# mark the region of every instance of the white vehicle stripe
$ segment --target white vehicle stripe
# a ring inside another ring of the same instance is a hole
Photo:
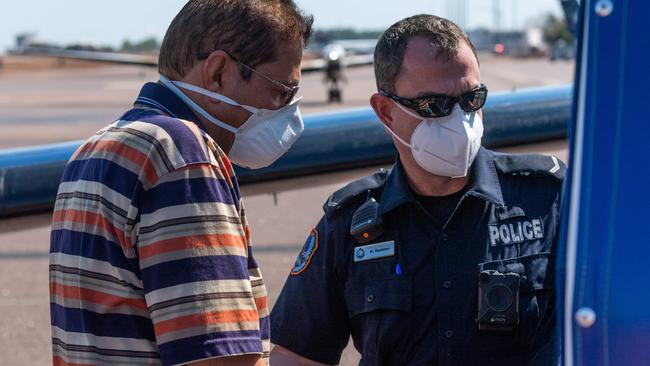
[[[574,362],[573,326],[574,322],[573,307],[576,275],[577,241],[579,228],[581,183],[583,150],[584,146],[584,135],[586,103],[586,92],[588,53],[590,11],[591,1],[583,1],[581,5],[586,6],[582,35],[582,48],[577,115],[576,120],[575,142],[572,153],[574,154],[572,161],[573,167],[572,178],[568,233],[566,253],[566,271],[564,297],[564,366],[573,366]]]

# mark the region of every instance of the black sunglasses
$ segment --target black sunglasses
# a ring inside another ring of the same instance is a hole
[[[458,103],[461,108],[466,112],[475,112],[483,107],[487,98],[488,90],[486,85],[481,84],[479,88],[467,92],[457,97],[440,94],[431,95],[412,99],[405,98],[393,95],[380,89],[380,94],[384,95],[394,100],[404,106],[413,110],[421,116],[427,118],[435,118],[447,116],[452,112],[454,104]]]

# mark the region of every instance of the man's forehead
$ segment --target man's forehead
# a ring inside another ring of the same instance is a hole
[[[434,41],[424,36],[413,36],[408,41],[405,50],[405,60],[408,54],[410,59],[418,59],[423,58],[427,60],[436,60],[440,57],[443,59],[439,61],[445,61],[450,56],[455,56],[454,54],[446,55],[440,47],[436,46]]]
[[[439,83],[435,85],[413,88],[406,92],[409,94],[399,95],[408,98],[420,98],[435,95],[460,96],[465,93],[476,89],[480,87],[480,82],[467,79],[463,79],[457,81],[445,83]]]
[[[477,63],[476,57],[468,43],[461,39],[458,40],[458,44],[454,47],[446,50],[436,45],[434,41],[424,36],[413,36],[407,43],[404,54],[404,60],[409,59],[412,61],[424,61],[428,62],[433,61],[442,63],[449,62],[472,62]]]
[[[414,37],[408,43],[400,71],[396,79],[395,86],[396,92],[405,97],[415,97],[430,94],[442,94],[455,95],[480,86],[480,72],[476,58],[470,47],[462,40],[457,52],[453,55],[447,55],[438,48],[431,44],[431,41],[423,37]]]

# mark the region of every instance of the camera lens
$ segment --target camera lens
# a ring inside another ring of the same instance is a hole
[[[513,295],[510,289],[506,286],[501,284],[497,284],[490,288],[486,295],[486,301],[489,308],[495,311],[500,312],[506,311],[512,305],[513,301]]]

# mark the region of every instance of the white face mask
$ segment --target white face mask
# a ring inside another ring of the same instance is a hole
[[[412,134],[410,143],[406,142],[388,128],[385,129],[404,145],[411,148],[413,157],[420,167],[434,175],[455,178],[467,176],[470,167],[480,149],[483,132],[483,125],[481,117],[475,112],[466,114],[457,103],[449,116],[437,118],[424,118],[396,102],[395,103],[400,109],[421,121]]]
[[[294,100],[288,104],[276,110],[261,109],[239,103],[225,96],[199,87],[195,85],[169,80],[165,75],[160,75],[160,81],[164,84],[179,97],[191,108],[212,123],[226,130],[235,134],[235,139],[228,156],[232,162],[242,167],[254,169],[262,168],[270,165],[287,152],[292,145],[302,133],[304,129],[303,121],[298,107],[300,98]],[[233,127],[211,115],[181,91],[177,87],[195,92],[231,105],[242,107],[253,114],[238,128]]]

